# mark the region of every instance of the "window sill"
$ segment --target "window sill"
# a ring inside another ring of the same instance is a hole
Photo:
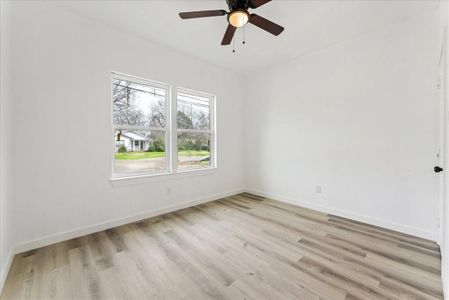
[[[149,183],[167,180],[173,180],[186,178],[200,176],[212,175],[216,173],[217,167],[212,167],[210,168],[196,169],[179,171],[175,173],[170,173],[150,174],[131,176],[115,177],[111,177],[109,180],[114,188],[116,187]]]

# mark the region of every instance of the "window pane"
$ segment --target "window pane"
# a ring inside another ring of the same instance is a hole
[[[194,96],[182,93],[178,93],[177,98],[177,124],[178,128],[183,129],[210,129],[210,100],[207,98]]]
[[[206,133],[192,133],[184,132],[182,133],[178,133],[178,169],[182,170],[198,168],[202,168],[211,166],[210,148],[211,142],[211,138],[210,134]]]
[[[153,131],[143,131],[115,130],[115,154],[114,165],[116,174],[127,174],[149,172],[158,172],[166,170],[165,132]]]
[[[166,95],[166,91],[163,89],[128,81],[115,79],[113,82],[113,110],[114,124],[119,125],[145,126],[156,127],[165,127]]]

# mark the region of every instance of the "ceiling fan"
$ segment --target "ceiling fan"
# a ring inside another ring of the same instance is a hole
[[[229,8],[229,12],[222,10],[208,10],[200,11],[182,12],[178,15],[183,19],[187,19],[209,17],[222,16],[227,15],[227,19],[229,24],[225,32],[221,45],[229,45],[231,42],[237,28],[241,27],[248,23],[248,22],[276,36],[280,34],[284,29],[283,27],[264,18],[256,14],[248,12],[248,8],[255,9],[271,1],[272,0],[226,0],[227,4]]]

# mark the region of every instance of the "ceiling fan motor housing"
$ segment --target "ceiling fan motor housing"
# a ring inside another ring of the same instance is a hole
[[[250,0],[226,0],[230,11],[239,10],[247,10],[250,6]]]

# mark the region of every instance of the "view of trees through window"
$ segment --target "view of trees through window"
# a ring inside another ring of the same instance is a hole
[[[167,153],[169,143],[170,123],[168,111],[169,103],[169,87],[140,80],[127,79],[124,75],[113,79],[112,89],[114,141],[115,148],[114,159],[114,173],[125,175],[147,173],[163,173],[169,171],[170,153]],[[177,169],[184,170],[207,167],[211,166],[211,150],[213,134],[211,116],[211,99],[193,94],[180,92],[176,98],[176,133],[174,133],[177,138]]]
[[[212,134],[210,117],[211,113],[210,99],[185,93],[178,93],[177,98],[177,128],[178,134],[177,138],[178,148],[178,170],[206,167],[211,166],[211,136]]]
[[[166,117],[167,97],[165,89],[124,80],[115,79],[113,82],[113,119],[115,130],[114,134],[115,144],[114,167],[115,173],[122,174],[128,174],[150,172],[160,172],[167,169],[166,143],[167,134],[166,127]]]

